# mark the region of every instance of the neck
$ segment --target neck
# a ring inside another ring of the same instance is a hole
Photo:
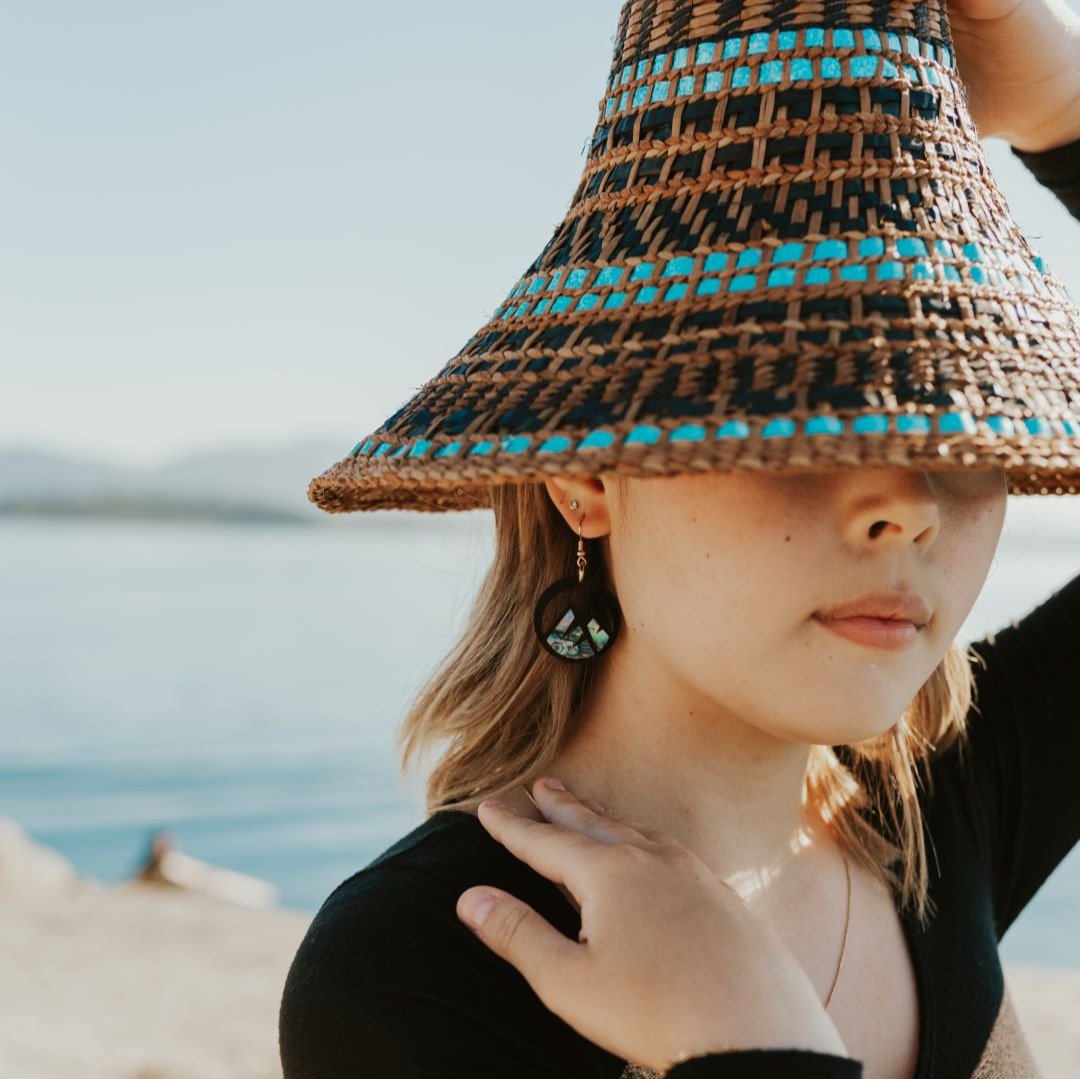
[[[575,721],[574,736],[544,773],[558,776],[575,796],[594,800],[619,815],[661,830],[701,857],[713,872],[747,899],[769,890],[798,863],[806,865],[811,846],[827,836],[827,826],[803,800],[804,780],[811,746],[772,736],[686,688],[660,681],[654,672],[637,665],[608,664],[598,671],[591,697]]]

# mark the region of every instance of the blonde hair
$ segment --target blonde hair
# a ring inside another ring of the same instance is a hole
[[[403,778],[415,758],[446,743],[426,782],[425,799],[428,816],[442,808],[473,809],[486,797],[497,797],[546,772],[573,732],[575,719],[589,692],[595,661],[572,664],[558,660],[539,646],[533,626],[533,608],[541,592],[556,579],[576,575],[576,540],[542,482],[493,484],[489,493],[495,517],[495,552],[460,639],[424,683],[408,708],[396,735]],[[805,792],[849,856],[887,884],[899,901],[923,926],[934,912],[929,890],[923,818],[918,797],[920,784],[931,781],[927,766],[931,755],[966,735],[966,720],[973,698],[973,674],[966,650],[954,643],[898,721],[876,738],[843,746],[813,745],[805,779]],[[614,590],[607,537],[585,541],[589,573]],[[623,477],[608,473],[606,478],[620,484]]]

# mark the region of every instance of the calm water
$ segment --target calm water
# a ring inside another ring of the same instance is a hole
[[[59,520],[0,521],[0,813],[18,820],[34,839],[57,847],[82,873],[110,883],[128,876],[141,860],[151,831],[166,827],[189,854],[273,881],[284,905],[313,912],[333,887],[423,818],[421,781],[401,781],[392,739],[402,711],[424,677],[451,646],[491,552],[491,517],[468,513],[403,520],[384,514],[354,515],[321,528]],[[971,640],[1021,615],[1080,571],[1080,499],[1011,499],[1005,534],[986,586],[960,636]],[[1065,860],[1006,937],[1001,953],[1006,960],[1080,966],[1080,848]]]

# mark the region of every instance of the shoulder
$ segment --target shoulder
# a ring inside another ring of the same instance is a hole
[[[322,904],[311,925],[318,936],[332,935],[339,946],[348,942],[382,944],[381,933],[407,929],[411,938],[422,942],[437,938],[439,945],[482,946],[456,915],[457,898],[469,887],[485,883],[499,886],[529,903],[558,928],[577,939],[580,917],[554,884],[511,853],[488,833],[476,816],[460,811],[443,811],[431,816],[385,849],[371,861],[336,887]]]
[[[531,1074],[524,1061],[553,1065],[572,1055],[599,1051],[546,1008],[517,969],[490,950],[457,917],[456,904],[461,892],[474,885],[491,883],[524,900],[570,938],[576,940],[581,918],[555,885],[511,854],[470,813],[437,812],[332,890],[316,914],[291,963],[281,999],[278,1034],[286,1079],[349,1071],[392,1076],[433,1074],[453,1058],[467,1075]]]

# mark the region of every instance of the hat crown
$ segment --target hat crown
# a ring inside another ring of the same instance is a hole
[[[767,235],[780,238],[832,234],[895,221],[898,230],[912,230],[914,211],[922,196],[888,206],[905,164],[912,172],[912,188],[928,152],[954,161],[969,176],[985,172],[978,136],[956,68],[947,10],[941,3],[718,3],[713,0],[629,0],[621,10],[610,69],[585,165],[566,219],[523,276],[576,261],[632,260],[657,251],[656,236],[665,226],[654,223],[650,235],[613,242],[603,211],[671,193],[672,202],[661,207],[684,218],[687,199],[726,189],[733,212],[725,219],[700,220],[700,228],[671,229],[660,246],[670,253],[751,243]],[[782,183],[789,186],[783,208],[759,190]],[[589,225],[608,227],[608,244],[598,240]],[[880,191],[873,184],[875,173],[888,174]],[[846,214],[838,185],[849,198]]]
[[[651,476],[683,471],[876,465],[1007,468],[1010,492],[1080,491],[1080,311],[1016,224],[987,164],[954,57],[949,19],[944,2],[628,0],[621,9],[612,60],[580,181],[563,221],[490,317],[443,367],[341,463],[311,484],[310,496],[329,510],[395,505],[434,510],[486,504],[486,486],[568,470]]]

